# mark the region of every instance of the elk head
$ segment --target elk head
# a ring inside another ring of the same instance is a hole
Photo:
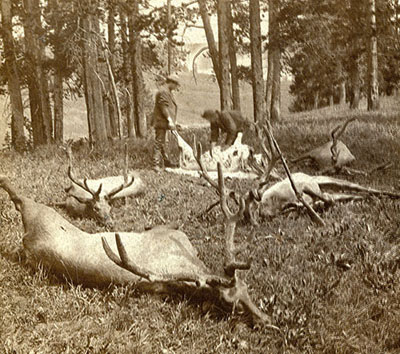
[[[124,183],[110,191],[110,192],[106,194],[102,193],[103,184],[101,183],[96,191],[93,191],[88,185],[88,181],[86,178],[82,181],[78,180],[73,176],[71,167],[69,165],[68,172],[68,176],[72,182],[74,184],[83,189],[89,197],[83,197],[70,193],[70,197],[74,198],[80,205],[76,206],[69,203],[69,207],[73,209],[75,208],[75,214],[83,214],[91,217],[102,224],[109,227],[113,226],[113,221],[111,215],[111,207],[110,202],[115,195],[124,189],[132,185],[134,181],[133,175],[130,182]],[[71,186],[67,191],[68,192],[70,190]]]

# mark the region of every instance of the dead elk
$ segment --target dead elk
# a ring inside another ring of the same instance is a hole
[[[357,119],[355,118],[350,118],[343,123],[332,130],[330,134],[333,140],[311,150],[290,162],[295,163],[305,160],[311,160],[316,163],[318,169],[322,171],[322,173],[326,173],[332,170],[340,170],[355,160],[354,156],[348,148],[339,138],[344,132],[348,124]]]
[[[25,232],[22,244],[35,264],[39,263],[58,276],[72,282],[88,286],[103,287],[113,284],[135,283],[139,290],[156,293],[194,292],[199,297],[203,294],[232,307],[240,303],[257,321],[268,321],[268,316],[260,311],[250,298],[245,282],[237,276],[236,269],[248,269],[248,263],[236,263],[232,257],[231,246],[227,252],[229,261],[225,269],[227,275],[218,275],[211,272],[198,257],[196,250],[183,232],[165,227],[158,227],[140,233],[130,232],[89,234],[71,224],[53,209],[20,194],[5,176],[0,176],[0,186],[8,193],[16,208],[21,213]],[[226,211],[227,219],[226,231],[227,237],[227,245],[233,245],[233,236],[236,222],[240,215],[235,215]],[[221,193],[221,204],[227,211],[225,193]],[[223,191],[223,180],[221,176],[220,186]],[[115,254],[119,252],[121,259]]]
[[[113,226],[113,221],[111,215],[111,202],[118,198],[137,195],[144,191],[144,185],[142,179],[138,174],[131,173],[126,179],[122,176],[111,176],[99,179],[86,179],[80,180],[75,178],[72,172],[72,168],[68,167],[68,176],[71,181],[71,185],[65,189],[68,196],[64,202],[54,203],[54,205],[65,208],[71,216],[82,217],[91,217],[100,223],[109,226]]]
[[[298,192],[304,199],[307,203],[312,204],[318,203],[331,204],[337,201],[359,200],[364,198],[369,195],[386,196],[396,198],[400,198],[400,193],[379,190],[362,186],[342,179],[333,178],[328,176],[312,176],[299,172],[291,175],[292,181],[295,185]],[[301,205],[288,177],[263,191],[260,197],[260,215],[265,216],[275,216],[284,210],[291,207],[299,207]],[[352,193],[343,193],[343,191],[350,192]]]

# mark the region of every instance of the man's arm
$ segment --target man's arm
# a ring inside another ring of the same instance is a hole
[[[225,144],[225,145],[229,146],[233,145],[234,141],[236,140],[237,134],[238,133],[234,133],[228,132],[226,137]]]

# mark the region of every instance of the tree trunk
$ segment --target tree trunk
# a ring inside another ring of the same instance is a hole
[[[114,90],[113,84],[115,68],[114,65],[115,41],[115,19],[116,11],[115,6],[116,6],[114,1],[110,1],[108,5],[108,17],[107,21],[108,31],[108,48],[106,48],[104,53],[107,69],[106,67],[107,72],[108,90],[110,94],[108,112],[109,111],[110,132],[112,137],[117,137],[117,136],[121,138],[121,134],[119,126],[120,124],[118,123],[120,119],[117,106],[118,106],[117,101],[114,94],[111,94]]]
[[[351,93],[350,108],[353,109],[357,109],[359,108],[360,96],[361,85],[360,72],[361,71],[360,66],[360,58],[358,54],[357,53],[355,58],[352,58],[353,60],[351,67],[351,74],[350,72],[351,80]]]
[[[167,69],[168,75],[171,75],[172,49],[172,43],[170,27],[171,23],[171,0],[167,0]]]
[[[349,56],[349,68],[350,90],[349,94],[350,108],[353,109],[358,109],[359,107],[360,96],[361,86],[361,68],[360,64],[361,56],[360,43],[363,39],[358,36],[353,36],[351,40],[351,50]],[[350,16],[351,21],[357,23],[357,18],[360,11],[360,7],[364,5],[358,1],[360,0],[350,0]],[[359,23],[355,30],[362,32],[360,25]]]
[[[233,29],[232,6],[232,0],[228,0],[228,5],[227,13],[228,19],[228,35],[229,47],[230,67],[232,94],[233,109],[240,111],[241,107],[240,102],[240,89],[237,68],[236,48]]]
[[[54,75],[53,94],[54,116],[54,139],[57,144],[62,144],[64,136],[63,123],[63,97],[64,93],[63,86],[63,69],[64,63],[62,46],[60,42],[57,40],[54,44]],[[55,16],[54,34],[55,38],[61,38],[62,24],[60,20]],[[50,0],[49,5],[52,11],[56,12],[60,12],[60,0]]]
[[[278,122],[280,119],[280,115],[281,93],[280,88],[281,80],[280,76],[281,70],[281,49],[279,43],[279,24],[277,20],[278,12],[278,4],[276,4],[276,0],[270,0],[269,3],[272,19],[270,28],[272,29],[271,33],[273,70],[272,81],[271,104],[271,122]]]
[[[221,76],[220,89],[220,100],[221,110],[228,110],[231,108],[230,101],[230,87],[229,82],[230,78],[229,73],[229,56],[228,35],[227,30],[228,24],[228,20],[227,16],[228,6],[227,7],[228,0],[218,0],[218,28],[219,50],[219,64]]]
[[[313,108],[316,109],[319,107],[319,91],[315,91],[314,94],[314,101]]]
[[[63,87],[63,78],[61,68],[57,67],[55,68],[54,79],[53,97],[54,107],[54,139],[57,144],[61,144],[64,138],[63,119],[63,113],[64,115],[63,106],[63,96],[64,92]]]
[[[344,80],[340,83],[339,90],[339,103],[340,105],[344,105],[346,102],[346,82]]]
[[[2,32],[2,36],[3,40],[6,71],[12,116],[11,127],[12,146],[18,151],[23,151],[26,147],[26,142],[24,132],[24,116],[21,92],[19,75],[16,60],[14,44],[12,33],[12,25],[11,0],[1,0]]]
[[[110,98],[111,103],[109,106],[110,111],[113,110],[113,112],[110,112],[110,117],[111,129],[114,134],[116,134],[112,136],[117,136],[121,139],[122,138],[121,125],[121,111],[119,97],[114,75],[108,53],[107,54],[107,50],[104,54],[105,54],[105,59],[107,68],[109,85],[111,93]]]
[[[260,23],[260,7],[259,0],[250,0],[250,43],[251,57],[252,79],[253,100],[254,120],[256,122],[265,120],[264,113],[264,84],[262,64],[261,30]]]
[[[101,90],[103,109],[103,114],[105,129],[107,135],[107,139],[111,139],[117,135],[116,130],[112,131],[112,125],[111,121],[113,120],[112,116],[114,113],[114,109],[113,102],[111,94],[111,88],[106,61],[106,57],[108,54],[108,48],[105,41],[100,33],[100,25],[98,17],[92,22],[93,28],[93,34],[97,34],[94,39],[96,43],[97,51],[97,67],[96,72],[98,76],[100,84]]]
[[[107,134],[103,108],[102,84],[100,80],[100,70],[98,64],[98,39],[101,34],[97,32],[98,28],[98,19],[95,13],[90,12],[91,8],[94,7],[92,0],[88,7],[89,8],[89,12],[84,15],[82,19],[82,24],[84,32],[83,39],[83,56],[82,58],[84,74],[84,85],[89,131],[90,142],[103,143],[107,141]]]
[[[137,136],[136,135],[134,124],[133,112],[132,101],[132,88],[131,71],[130,69],[131,67],[129,49],[128,33],[127,16],[126,12],[123,6],[121,6],[119,11],[121,27],[120,34],[121,32],[121,42],[123,59],[122,68],[123,77],[122,78],[124,84],[125,90],[124,95],[125,101],[124,108],[126,116],[127,134],[130,138]]]
[[[141,40],[140,33],[137,27],[137,20],[139,16],[139,7],[138,0],[130,0],[130,13],[128,18],[129,24],[129,40],[131,59],[132,85],[132,95],[134,107],[134,115],[135,127],[138,137],[145,137],[147,134],[147,127],[146,116],[144,110],[144,89],[145,91],[142,69],[142,61]]]
[[[369,0],[370,29],[369,49],[368,58],[368,110],[375,110],[379,109],[379,102],[378,79],[378,65],[377,42],[376,17],[376,11],[375,0]]]
[[[51,143],[53,134],[53,127],[48,86],[47,75],[43,67],[43,58],[45,51],[44,45],[40,38],[45,34],[41,25],[41,16],[39,4],[39,0],[24,0],[24,17],[23,22],[25,38],[26,61],[29,68],[28,78],[28,84],[32,125],[34,146]]]
[[[108,17],[107,21],[108,33],[108,40],[109,58],[110,64],[112,68],[113,72],[115,67],[114,63],[115,45],[115,24],[116,6],[115,2],[112,0],[108,2]]]
[[[206,2],[205,0],[198,0],[199,8],[205,32],[208,45],[209,51],[213,65],[214,70],[220,89],[221,87],[221,73],[219,65],[219,56],[217,47],[215,41],[214,36],[210,22],[209,16],[207,11]]]
[[[271,114],[272,96],[273,74],[273,56],[272,54],[273,52],[271,44],[272,42],[272,32],[271,21],[273,21],[273,15],[270,7],[269,6],[268,13],[268,34],[269,38],[267,66],[267,70],[266,91],[265,101],[266,103],[266,116],[269,121],[271,120]]]

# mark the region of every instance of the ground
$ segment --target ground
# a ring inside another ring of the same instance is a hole
[[[252,328],[241,315],[228,313],[187,298],[137,293],[134,287],[116,287],[109,289],[90,289],[60,281],[44,270],[30,268],[21,250],[24,233],[20,216],[5,193],[0,192],[0,351],[7,353],[119,353],[318,353],[395,353],[400,351],[400,275],[397,262],[400,239],[400,202],[387,198],[369,198],[364,201],[338,205],[319,213],[327,225],[319,228],[302,212],[263,221],[260,226],[238,225],[235,244],[241,249],[240,258],[253,258],[252,267],[246,278],[252,297],[257,305],[272,317],[272,323],[280,329]],[[221,272],[224,250],[223,216],[217,207],[205,215],[205,210],[218,196],[198,179],[164,173],[158,175],[149,170],[152,142],[150,138],[129,143],[130,168],[140,170],[148,185],[147,192],[142,196],[115,203],[112,212],[120,231],[142,230],[149,226],[172,222],[188,235],[204,263],[215,272]],[[275,134],[284,154],[290,159],[328,140],[331,129],[352,115],[359,117],[345,132],[343,139],[357,159],[353,167],[366,171],[385,161],[393,161],[393,167],[365,176],[339,176],[368,186],[390,190],[400,190],[400,114],[398,102],[384,98],[382,111],[370,114],[364,110],[350,112],[344,106],[285,116],[275,129]],[[42,203],[62,200],[65,196],[63,189],[69,182],[66,175],[67,159],[62,149],[52,147],[21,155],[10,152],[1,152],[0,174],[7,174],[24,194]],[[123,169],[123,146],[117,141],[108,151],[91,150],[86,146],[74,149],[76,175],[94,177],[121,173]],[[95,232],[103,229],[90,220],[72,219],[59,209],[61,214],[85,231]],[[255,182],[230,181],[228,185],[244,193]],[[312,166],[301,164],[290,169],[313,173]],[[205,128],[195,130],[200,140],[206,145]],[[390,263],[384,257],[389,251],[392,255]],[[254,137],[246,136],[247,141],[254,141]]]

